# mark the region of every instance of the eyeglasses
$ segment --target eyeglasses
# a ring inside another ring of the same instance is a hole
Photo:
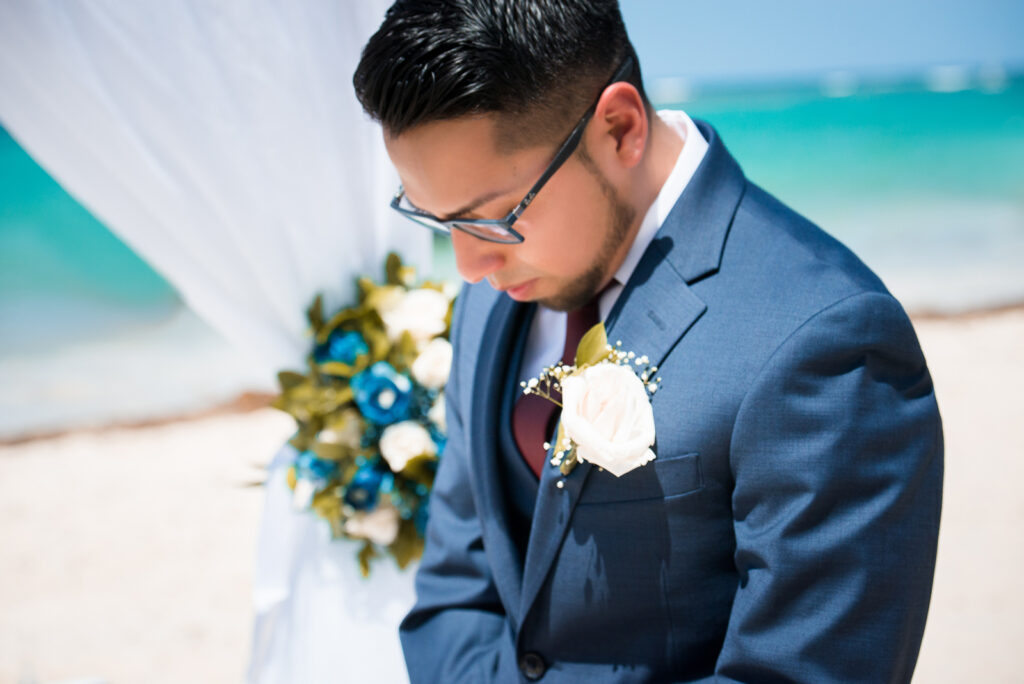
[[[530,204],[541,189],[577,148],[587,124],[593,115],[601,94],[594,102],[572,130],[545,171],[522,200],[508,215],[500,219],[442,219],[419,209],[409,202],[401,185],[391,202],[391,208],[413,221],[442,234],[450,234],[452,229],[457,229],[489,242],[512,244],[524,242],[524,237],[511,227]],[[612,84],[626,79],[632,70],[633,58],[627,57],[609,81],[601,88],[601,93]]]

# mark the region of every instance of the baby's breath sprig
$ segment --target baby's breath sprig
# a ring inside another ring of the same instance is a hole
[[[561,395],[561,381],[565,378],[570,376],[576,372],[576,366],[568,365],[560,362],[554,366],[545,367],[537,377],[519,383],[524,395],[533,394],[552,402],[561,408],[562,404],[559,399]]]
[[[647,355],[637,355],[632,351],[626,352],[621,349],[622,343],[620,339],[613,345],[605,345],[608,353],[608,362],[614,363],[618,365],[630,367],[643,383],[649,395],[654,395],[663,379],[657,375],[658,367],[652,364]]]

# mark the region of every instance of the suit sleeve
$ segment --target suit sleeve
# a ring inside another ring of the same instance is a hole
[[[943,433],[931,378],[909,319],[891,295],[861,292],[833,304],[806,321],[773,353],[742,402],[733,431],[730,459],[735,481],[732,501],[736,542],[735,561],[740,579],[713,681],[720,682],[880,683],[910,681],[922,637],[931,592],[940,513],[943,470]]]
[[[483,548],[481,525],[471,491],[469,472],[470,466],[459,405],[458,346],[456,341],[455,359],[446,391],[447,444],[440,461],[430,501],[425,550],[416,578],[416,604],[400,625],[400,636],[411,683],[506,681],[508,675],[502,668],[514,667],[514,659],[504,610],[496,589]]]

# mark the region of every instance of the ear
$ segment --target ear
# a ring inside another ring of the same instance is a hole
[[[607,87],[600,97],[594,116],[596,132],[603,138],[602,142],[610,148],[614,149],[614,155],[619,164],[626,168],[634,168],[643,158],[649,134],[649,121],[642,97],[634,86],[625,82],[617,82]]]

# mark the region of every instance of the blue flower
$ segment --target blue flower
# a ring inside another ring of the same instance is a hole
[[[378,425],[387,425],[407,419],[410,415],[412,404],[412,384],[407,376],[397,373],[388,362],[380,361],[354,376],[351,381],[355,401],[362,415],[369,421]]]
[[[370,510],[376,505],[377,499],[382,483],[384,472],[380,469],[371,465],[364,465],[356,471],[346,489],[344,497],[344,502],[358,510]]]
[[[353,365],[358,356],[369,353],[368,345],[360,333],[353,331],[345,331],[336,329],[330,335],[325,343],[317,346],[314,351],[314,359],[316,363],[337,362]]]
[[[337,472],[338,467],[335,462],[319,458],[313,451],[308,450],[300,453],[295,459],[296,476],[314,480],[327,480]]]

